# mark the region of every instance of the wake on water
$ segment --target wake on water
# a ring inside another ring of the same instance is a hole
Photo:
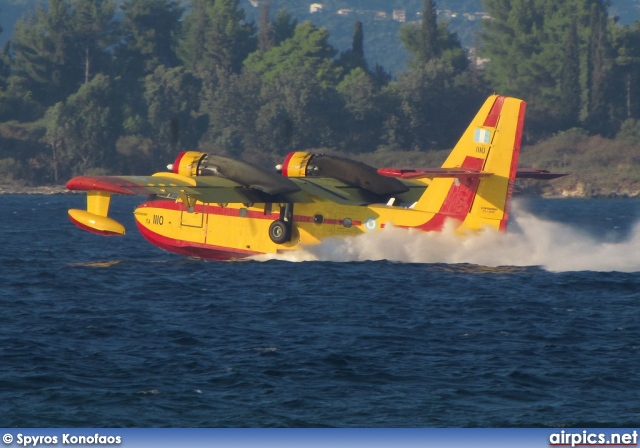
[[[277,259],[288,261],[334,261],[338,262],[380,260],[413,263],[445,263],[450,264],[467,263],[491,267],[504,266],[539,266],[551,272],[582,271],[607,271],[630,272],[640,271],[640,222],[635,225],[627,238],[622,241],[610,242],[600,240],[572,226],[542,219],[533,215],[514,202],[511,213],[512,217],[507,234],[489,229],[463,235],[456,234],[453,225],[447,227],[441,232],[424,232],[413,229],[402,229],[389,226],[381,231],[350,238],[330,238],[317,245],[310,246],[305,249],[275,256],[257,256],[257,260]]]

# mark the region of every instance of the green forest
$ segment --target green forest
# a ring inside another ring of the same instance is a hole
[[[147,174],[165,167],[179,151],[188,149],[233,156],[269,166],[292,150],[306,150],[338,153],[376,164],[424,163],[453,145],[487,95],[496,92],[525,99],[528,104],[525,143],[533,152],[523,151],[523,160],[533,167],[576,170],[576,162],[608,168],[602,176],[640,183],[635,167],[640,157],[640,25],[623,25],[607,11],[608,2],[597,0],[484,0],[484,8],[492,18],[483,21],[474,58],[445,21],[438,21],[434,0],[422,1],[422,20],[402,25],[395,44],[409,55],[405,71],[390,74],[383,66],[369,61],[363,38],[368,31],[361,21],[352,22],[352,47],[341,52],[329,44],[329,31],[309,21],[299,22],[289,11],[262,3],[254,20],[249,20],[237,0],[192,0],[188,3],[166,0],[50,0],[20,18],[0,54],[0,182],[27,185],[60,184],[77,174]]]

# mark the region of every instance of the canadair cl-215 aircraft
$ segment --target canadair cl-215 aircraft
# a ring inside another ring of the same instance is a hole
[[[300,152],[288,153],[278,173],[232,158],[192,151],[180,153],[168,172],[157,173],[151,176],[82,176],[71,179],[66,185],[69,190],[87,191],[87,210],[69,209],[70,220],[82,229],[103,235],[125,235],[124,226],[107,216],[112,194],[149,195],[149,199],[134,210],[137,228],[147,240],[165,250],[189,256],[220,260],[239,259],[254,255],[281,253],[319,243],[325,238],[354,236],[379,230],[389,225],[426,231],[440,231],[449,219],[463,232],[487,227],[501,231],[506,230],[513,184],[516,177],[547,179],[562,176],[545,171],[517,169],[526,105],[524,101],[510,97],[493,95],[488,98],[445,161],[441,168],[425,169],[372,168],[362,163],[338,157]]]

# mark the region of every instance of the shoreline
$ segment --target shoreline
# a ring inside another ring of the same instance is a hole
[[[76,194],[80,192],[67,190],[64,185],[57,185],[30,187],[24,186],[0,185],[0,195],[51,195],[72,194]]]
[[[536,190],[532,191],[526,188],[514,191],[514,196],[533,197],[537,197],[549,199],[562,199],[566,198],[587,199],[631,199],[640,198],[640,191],[627,190],[621,191],[601,191],[597,193],[585,194],[584,190],[579,189],[573,190],[558,189],[553,191],[542,191]],[[85,193],[82,191],[75,191],[67,190],[65,185],[33,186],[34,187],[22,186],[0,185],[0,195],[68,195]]]

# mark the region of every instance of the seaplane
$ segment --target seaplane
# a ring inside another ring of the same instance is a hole
[[[425,231],[441,231],[447,223],[462,233],[490,229],[506,231],[514,182],[517,177],[551,179],[564,175],[531,169],[517,170],[527,104],[523,100],[493,94],[485,101],[440,168],[374,168],[363,163],[345,158],[299,151],[288,153],[282,164],[271,170],[234,158],[194,151],[180,152],[168,171],[146,176],[79,176],[68,181],[66,189],[87,191],[87,210],[72,209],[67,212],[71,221],[83,230],[106,236],[126,235],[124,226],[108,216],[112,195],[143,195],[149,197],[134,210],[135,223],[143,236],[151,243],[167,251],[188,256],[216,260],[235,260],[262,254],[279,254],[317,244],[330,237],[350,237],[381,230],[388,226]]]

